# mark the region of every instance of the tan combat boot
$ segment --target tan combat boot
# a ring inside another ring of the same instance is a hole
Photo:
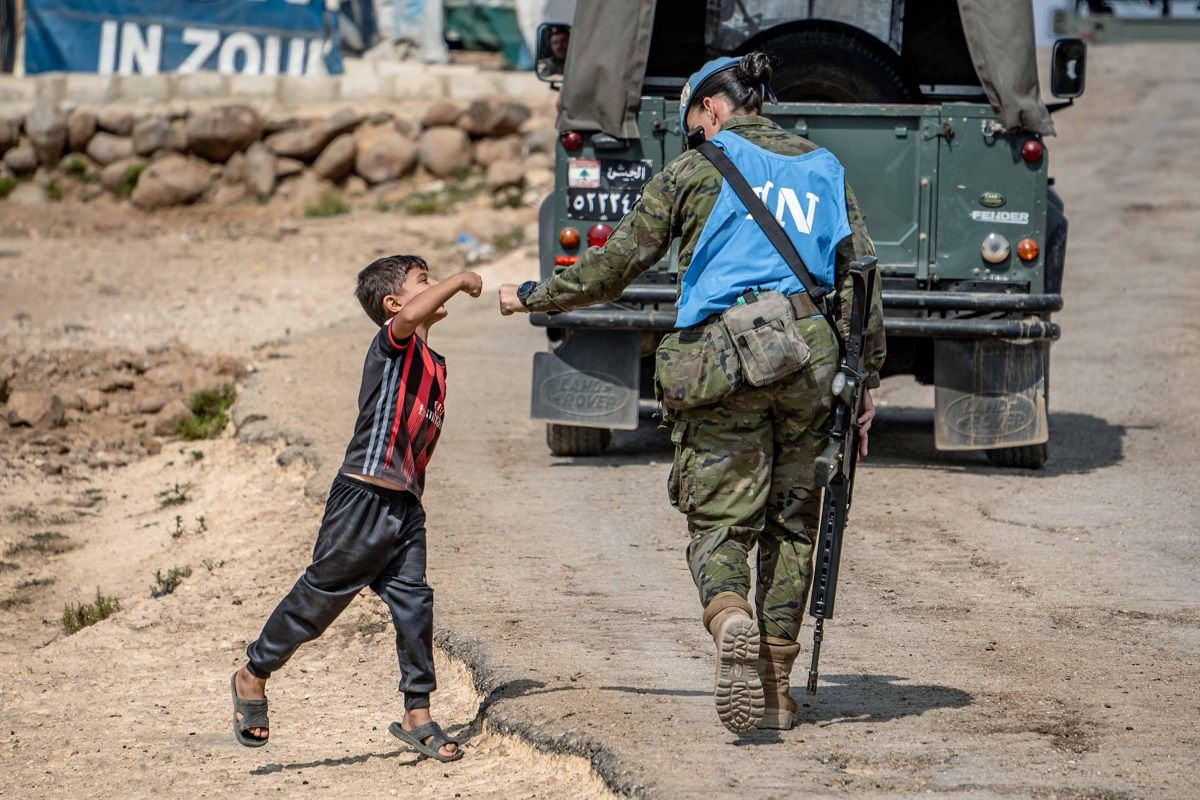
[[[765,706],[762,719],[758,724],[759,729],[789,730],[795,725],[798,715],[798,705],[789,695],[791,670],[800,650],[800,644],[773,636],[765,636],[760,646],[757,664],[757,670],[762,683],[765,700]]]
[[[744,733],[753,729],[762,716],[764,706],[763,691],[756,667],[759,651],[759,633],[757,624],[752,617],[753,609],[745,599],[736,593],[724,592],[714,597],[705,608],[703,618],[705,626],[713,636],[717,651],[717,671],[714,698],[719,719],[731,732]]]

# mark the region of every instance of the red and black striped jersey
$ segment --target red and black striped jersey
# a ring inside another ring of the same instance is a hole
[[[430,349],[423,339],[415,335],[398,342],[392,338],[390,322],[381,328],[366,355],[359,395],[359,412],[353,436],[347,448],[340,472],[376,477],[400,485],[418,497],[422,496],[425,470],[438,440],[443,422],[446,387],[446,366],[444,358]]]

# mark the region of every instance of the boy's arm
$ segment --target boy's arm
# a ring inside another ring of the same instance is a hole
[[[479,297],[482,289],[482,278],[476,273],[468,271],[456,274],[414,296],[391,321],[390,325],[393,341],[400,342],[409,337],[442,307],[451,298],[460,291],[468,293],[472,297]]]

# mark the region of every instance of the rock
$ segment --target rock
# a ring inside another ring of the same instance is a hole
[[[418,148],[415,143],[397,133],[389,126],[360,128],[356,136],[358,143],[358,151],[355,164],[355,171],[373,185],[410,174],[416,165]]]
[[[152,115],[139,120],[134,126],[132,133],[132,144],[135,155],[148,156],[166,147],[171,139],[171,121],[162,116]]]
[[[353,133],[344,133],[335,138],[326,147],[314,163],[313,170],[319,177],[333,181],[340,181],[349,174],[354,165],[356,152],[356,147]]]
[[[523,163],[516,161],[498,161],[493,163],[488,167],[486,175],[486,182],[490,190],[495,191],[510,186],[523,187],[525,180],[525,169]]]
[[[280,157],[276,159],[276,171],[277,177],[281,179],[295,176],[301,173],[304,169],[304,163],[296,159]]]
[[[554,171],[549,168],[543,168],[527,167],[526,174],[526,184],[532,188],[542,190],[549,190],[553,188],[555,180]]]
[[[204,389],[218,389],[222,383],[219,378],[204,370],[181,361],[174,361],[152,368],[145,373],[144,377],[151,384],[184,395],[188,395]]]
[[[47,428],[61,426],[65,419],[65,407],[58,395],[44,390],[32,389],[17,389],[10,394],[6,405],[8,423],[12,426],[27,426],[37,428]]]
[[[80,409],[87,412],[93,412],[101,409],[107,405],[108,401],[106,397],[96,388],[81,388],[76,390],[76,398]]]
[[[525,143],[529,153],[544,153],[553,156],[558,138],[558,134],[554,126],[538,126],[525,137]]]
[[[160,392],[149,394],[136,403],[134,410],[140,414],[156,414],[163,409],[171,398],[165,393]]]
[[[137,207],[147,210],[178,205],[193,201],[201,195],[209,184],[209,169],[207,164],[172,153],[151,164],[141,175],[132,195],[133,202]]]
[[[189,149],[198,155],[210,161],[224,163],[234,152],[243,151],[260,138],[262,131],[262,121],[257,111],[246,105],[227,105],[208,110],[195,115],[189,121],[187,127]]]
[[[15,174],[11,168],[0,158],[0,180],[6,181],[15,179]]]
[[[419,144],[418,153],[420,162],[429,172],[438,177],[448,177],[468,169],[471,163],[471,153],[470,142],[466,134],[462,129],[454,127],[437,127],[427,130],[422,134]]]
[[[97,129],[97,119],[95,114],[89,111],[76,109],[68,116],[67,125],[67,148],[73,152],[83,152],[87,144],[95,133]]]
[[[329,133],[331,138],[354,131],[366,119],[363,115],[349,108],[343,108],[336,112],[324,122],[324,127]]]
[[[104,167],[121,160],[132,158],[134,153],[132,140],[103,132],[99,132],[94,135],[87,145],[86,152],[91,159]]]
[[[239,152],[232,155],[226,164],[222,173],[222,181],[227,184],[240,184],[244,182],[245,176],[246,154]]]
[[[489,98],[473,101],[457,120],[456,125],[475,137],[488,137],[501,136],[518,132],[521,124],[531,116],[529,109],[524,105],[513,102]]]
[[[545,153],[538,152],[532,153],[525,159],[526,168],[531,170],[536,169],[553,169],[554,165],[554,160],[553,156]]]
[[[0,155],[19,144],[21,120],[14,118],[4,118],[0,117]]]
[[[317,123],[303,127],[285,130],[266,137],[265,143],[277,156],[308,160],[314,158],[318,155],[330,139],[325,128]]]
[[[487,167],[498,161],[514,161],[521,160],[523,155],[523,141],[519,135],[514,134],[503,137],[492,139],[483,139],[477,142],[474,147],[474,160],[482,166]]]
[[[187,123],[185,119],[173,119],[170,123],[170,129],[164,147],[168,150],[180,153],[187,153],[188,144]]]
[[[67,116],[55,105],[43,103],[36,106],[26,116],[24,124],[25,131],[40,163],[51,166],[56,165],[61,159],[67,140]]]
[[[147,162],[143,158],[131,157],[113,163],[103,168],[100,174],[100,182],[103,187],[114,194],[125,194],[129,188],[127,184],[131,169],[145,168]]]
[[[425,110],[420,120],[423,128],[454,125],[464,110],[462,105],[452,100],[438,100],[429,105]]]
[[[285,117],[271,116],[266,118],[263,124],[263,130],[264,134],[270,134],[286,130],[298,128],[304,126],[304,121],[294,116]]]
[[[393,113],[389,111],[375,111],[367,117],[366,122],[373,126],[382,126],[394,123],[395,118]]]
[[[174,399],[169,402],[156,414],[154,422],[154,432],[159,435],[170,435],[179,424],[191,416],[190,408],[178,399]]]
[[[35,182],[22,182],[8,194],[7,201],[12,204],[27,207],[35,207],[45,205],[48,201],[46,189]]]
[[[26,142],[6,151],[3,158],[4,162],[14,173],[22,175],[34,172],[38,165],[36,153],[31,145]]]
[[[345,181],[345,189],[348,196],[353,197],[360,197],[366,194],[368,186],[365,180],[361,177],[357,175],[352,175]]]
[[[104,380],[99,386],[100,392],[108,394],[133,390],[135,386],[135,381],[130,377],[121,375],[117,375]]]
[[[97,115],[97,124],[100,130],[119,136],[130,136],[135,122],[133,116],[128,112],[112,109],[101,109]]]
[[[222,207],[234,205],[245,197],[247,192],[245,186],[240,183],[222,183],[212,197],[211,201],[214,205]]]
[[[257,199],[262,200],[270,197],[274,191],[278,169],[277,162],[282,160],[277,158],[266,145],[259,141],[250,146],[245,156],[244,179],[247,190]]]

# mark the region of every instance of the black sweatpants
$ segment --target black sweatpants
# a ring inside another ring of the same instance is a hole
[[[436,687],[432,649],[433,590],[425,583],[426,551],[425,513],[420,500],[409,492],[390,490],[338,475],[332,485],[314,550],[313,561],[269,617],[258,639],[248,646],[249,671],[264,679],[287,662],[299,645],[317,638],[367,585],[388,605],[393,618],[401,679],[399,685],[406,709],[429,707],[429,695]]]

